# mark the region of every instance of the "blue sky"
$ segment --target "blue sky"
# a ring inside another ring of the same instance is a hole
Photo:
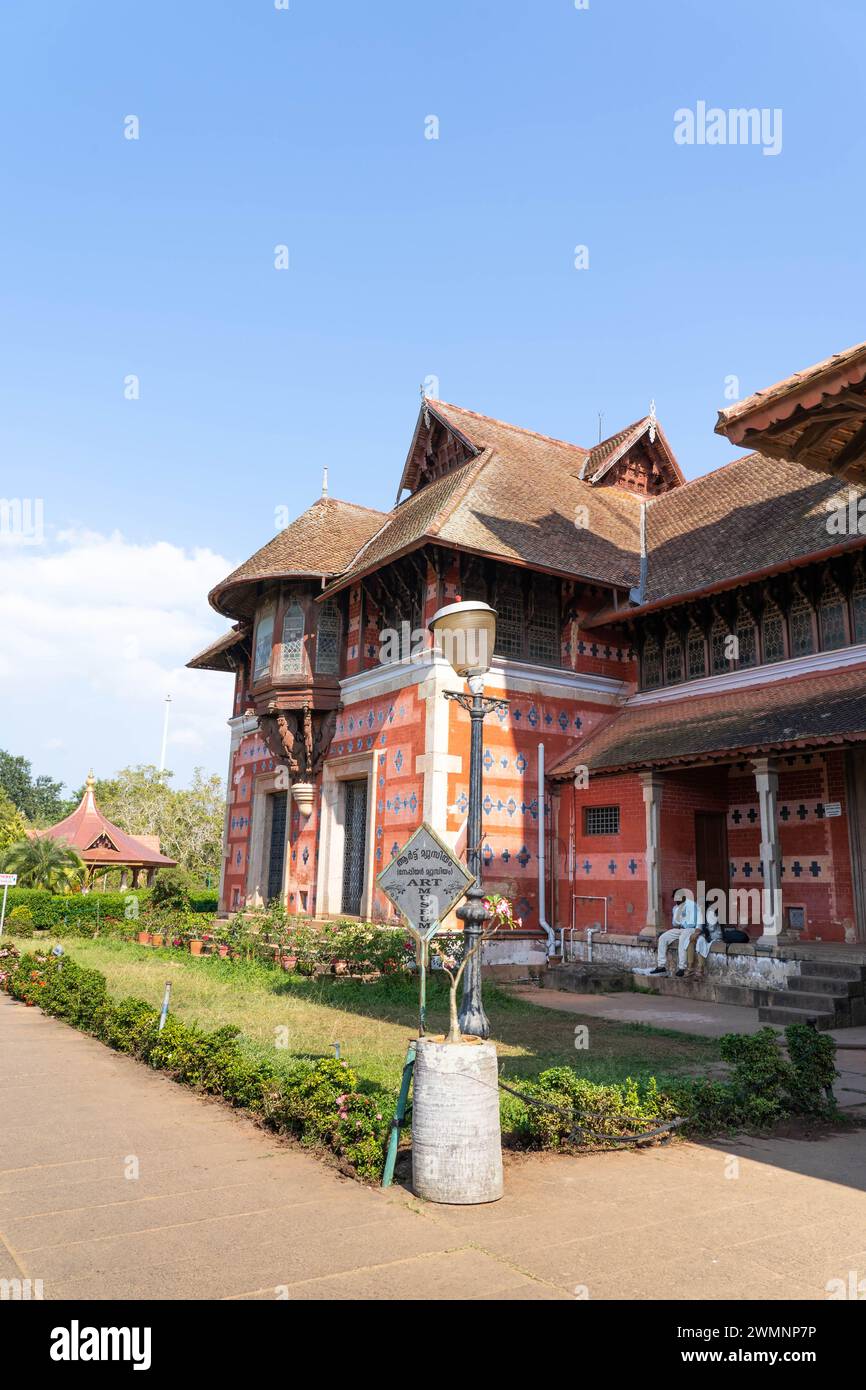
[[[17,660],[0,656],[2,741],[79,784],[82,759],[102,759],[101,771],[159,753],[160,682],[188,682],[172,754],[181,781],[195,762],[223,771],[227,679],[181,672],[187,637],[200,647],[223,626],[196,592],[271,536],[277,506],[300,512],[318,493],[324,463],[333,494],[380,507],[391,504],[414,421],[421,379],[437,376],[443,398],[585,444],[617,429],[646,412],[651,396],[687,477],[722,464],[732,451],[712,434],[728,376],[738,377],[743,395],[862,337],[864,128],[858,109],[866,20],[856,0],[669,3],[479,0],[419,4],[252,0],[211,4],[16,2],[0,15],[3,217],[0,223],[0,493],[44,498],[46,545],[20,551],[12,618],[24,625],[29,673],[49,680],[64,636],[50,633],[45,611],[51,597],[94,573],[93,626],[104,637],[70,673],[71,725],[58,748],[31,736]],[[697,104],[782,109],[783,150],[773,158],[754,146],[677,146],[673,112]],[[118,567],[125,569],[129,624],[150,675],[111,682],[97,666],[122,640],[123,612],[104,624]],[[158,554],[171,554],[178,593],[135,603],[136,556],[148,575]],[[100,593],[100,548],[111,536],[111,571]],[[165,625],[177,639],[150,651],[147,635]],[[140,400],[124,400],[124,377],[140,377]],[[289,246],[290,269],[274,270],[275,245]],[[589,247],[589,270],[573,268],[575,245]],[[140,139],[124,139],[126,116],[139,117]],[[427,116],[439,118],[439,139],[424,139]]]

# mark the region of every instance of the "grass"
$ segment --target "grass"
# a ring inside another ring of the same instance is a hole
[[[171,1009],[179,1018],[207,1029],[230,1023],[241,1029],[246,1049],[278,1066],[299,1057],[315,1058],[332,1055],[334,1041],[363,1079],[391,1090],[398,1086],[408,1038],[417,1033],[417,984],[404,978],[386,978],[367,984],[352,979],[294,977],[262,964],[191,956],[108,939],[67,938],[63,946],[80,964],[102,971],[115,998],[132,995],[160,1007],[166,979],[172,982]],[[639,1025],[617,1023],[544,1008],[485,984],[484,1001],[506,1078],[528,1078],[551,1066],[571,1065],[591,1081],[606,1082],[657,1077],[660,1083],[707,1071],[719,1060],[716,1040]],[[442,978],[434,975],[428,989],[428,1032],[446,1031],[447,996]],[[589,1028],[589,1048],[575,1050],[575,1026],[583,1021]],[[19,950],[34,949],[33,941],[18,940]]]

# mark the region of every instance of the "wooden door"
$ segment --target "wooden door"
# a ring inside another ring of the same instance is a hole
[[[721,889],[727,896],[730,878],[727,841],[726,813],[722,812],[697,812],[695,819],[696,878],[699,884],[702,880],[708,897],[712,891]]]
[[[365,778],[345,782],[344,820],[345,838],[341,912],[352,916],[360,915],[366,867],[367,783]]]

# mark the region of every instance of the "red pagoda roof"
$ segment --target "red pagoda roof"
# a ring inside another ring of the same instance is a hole
[[[109,821],[98,808],[94,794],[95,781],[91,771],[86,780],[86,788],[79,806],[66,818],[52,827],[36,832],[37,836],[63,840],[77,850],[85,864],[112,866],[149,867],[172,867],[178,862],[160,853],[154,845],[154,837],[133,837]]]

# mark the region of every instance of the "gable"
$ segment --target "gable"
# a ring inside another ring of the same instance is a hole
[[[421,409],[410,449],[403,471],[397,496],[398,502],[405,488],[413,493],[451,472],[479,453],[479,449],[472,442],[425,401]]]

